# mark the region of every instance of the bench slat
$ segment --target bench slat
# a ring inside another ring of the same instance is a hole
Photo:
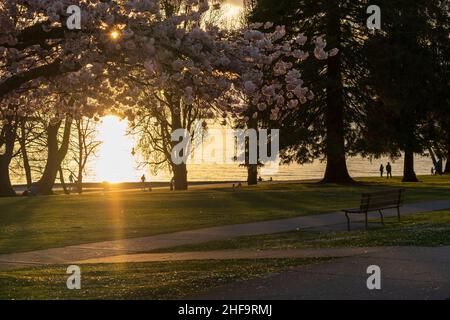
[[[365,225],[367,230],[368,220],[368,212],[375,211],[379,211],[381,221],[384,225],[382,210],[396,208],[397,212],[398,219],[400,222],[400,207],[403,205],[405,189],[396,189],[392,190],[380,191],[372,193],[364,193],[361,195],[360,208],[355,208],[343,210],[346,216],[347,220],[347,227],[350,231],[350,221],[349,214],[355,213],[356,214],[365,214]]]

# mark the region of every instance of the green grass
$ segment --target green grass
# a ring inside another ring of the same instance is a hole
[[[374,191],[402,186],[407,189],[406,202],[412,202],[450,198],[450,176],[434,177],[420,177],[424,182],[402,184],[398,177],[388,181],[384,178],[359,179],[359,185],[326,185],[314,183],[262,185],[234,190],[230,188],[195,190],[184,192],[155,191],[151,193],[137,192],[127,192],[93,193],[82,195],[62,195],[25,198],[21,197],[0,199],[0,253],[18,252],[92,242],[137,237],[213,226],[233,224],[331,212],[347,207],[358,205],[361,192]]]
[[[66,270],[67,266],[56,266],[26,269],[0,272],[0,299],[178,299],[235,281],[242,281],[265,275],[272,272],[277,272],[295,266],[320,262],[329,259],[272,259],[268,260],[228,260],[216,261],[212,260],[200,261],[165,262],[85,265],[81,267],[81,290],[68,290],[66,286],[67,275]]]
[[[360,247],[383,246],[429,246],[427,247],[450,245],[450,210],[410,215],[403,217],[401,223],[395,218],[386,218],[386,227],[372,227],[367,231],[362,230],[349,232],[345,231],[322,231],[304,230],[282,233],[263,235],[239,237],[227,240],[213,241],[201,244],[181,246],[151,251],[155,252],[211,251],[216,250],[241,249],[256,249],[260,250],[275,249],[329,248],[338,247]]]

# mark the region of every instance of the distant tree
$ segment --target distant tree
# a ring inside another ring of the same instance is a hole
[[[355,140],[360,134],[359,124],[362,114],[362,108],[368,100],[368,95],[361,81],[367,72],[366,59],[362,52],[364,40],[368,32],[366,25],[368,1],[331,0],[327,1],[302,0],[298,1],[282,0],[258,0],[250,14],[250,21],[272,21],[276,24],[284,24],[289,35],[301,33],[312,39],[322,36],[327,40],[327,48],[337,48],[340,53],[324,61],[311,60],[299,67],[303,74],[311,80],[308,85],[315,93],[316,97],[312,103],[302,106],[280,121],[269,124],[281,129],[281,137],[282,155],[285,162],[297,161],[301,163],[310,162],[318,158],[326,160],[326,168],[323,182],[338,183],[349,183],[354,182],[347,171],[346,155],[353,150]],[[315,74],[318,68],[321,75]]]
[[[368,114],[368,123],[373,122],[368,132],[370,136],[366,136],[368,149],[374,151],[373,146],[379,147],[379,151],[387,151],[392,154],[402,151],[404,155],[404,164],[403,181],[408,182],[418,181],[414,168],[414,153],[421,154],[428,151],[442,160],[443,155],[439,146],[446,129],[436,130],[435,125],[449,127],[448,117],[442,110],[448,109],[449,94],[448,50],[443,47],[445,40],[448,44],[449,20],[448,12],[441,6],[442,2],[426,0],[413,2],[399,0],[395,1],[382,1],[378,3],[383,9],[383,22],[382,31],[371,36],[366,44],[367,54],[370,65],[370,75],[366,81],[375,91],[375,98],[378,102],[371,105]]]
[[[96,155],[96,152],[102,143],[101,141],[97,140],[97,123],[95,120],[80,116],[79,118],[74,120],[74,128],[69,144],[68,154],[62,167],[63,171],[69,171],[76,179],[76,191],[81,194],[83,191],[83,181],[89,161],[93,159]]]

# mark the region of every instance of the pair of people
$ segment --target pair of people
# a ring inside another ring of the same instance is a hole
[[[70,185],[70,191],[73,191],[78,189],[78,182],[75,178],[75,177],[72,172],[69,177]]]
[[[383,177],[384,175],[384,171],[386,168],[387,178],[387,179],[392,178],[392,167],[389,161],[386,165],[386,167],[384,167],[382,163],[380,166],[380,176]]]

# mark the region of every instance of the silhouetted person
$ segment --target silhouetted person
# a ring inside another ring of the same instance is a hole
[[[173,191],[174,189],[174,181],[175,183],[174,179],[175,180],[173,176],[172,179],[170,181],[170,191]]]
[[[263,180],[261,176],[259,176],[258,181],[258,182],[262,182]]]
[[[71,173],[69,177],[70,186],[69,190],[70,188],[70,191],[73,191],[75,179],[73,173]]]
[[[383,177],[384,175],[384,168],[383,164],[381,164],[379,169],[380,173],[380,176]]]
[[[431,169],[431,175],[435,175],[435,171],[433,166]]]
[[[146,178],[144,173],[141,177],[141,182],[143,191],[145,191],[146,183]]]
[[[392,167],[389,161],[386,166],[387,178],[389,178],[387,179],[392,178]]]

